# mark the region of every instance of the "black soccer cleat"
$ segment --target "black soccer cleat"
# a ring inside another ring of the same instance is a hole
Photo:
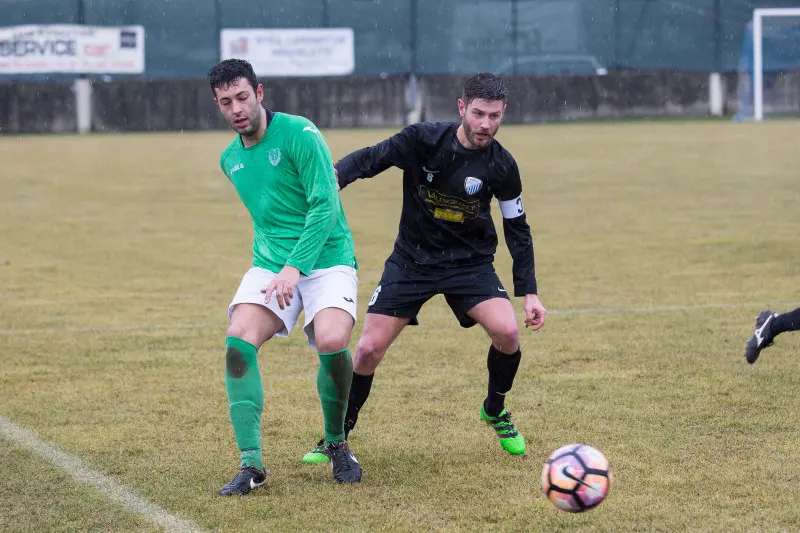
[[[242,467],[233,480],[219,490],[218,494],[223,496],[244,495],[248,494],[253,489],[263,486],[266,481],[266,474],[253,467]]]
[[[763,349],[773,344],[773,336],[771,330],[771,324],[773,319],[779,315],[768,309],[767,309],[761,311],[756,318],[755,328],[753,336],[748,340],[745,350],[745,356],[746,360],[749,364],[753,364],[758,358]]]
[[[361,466],[350,449],[346,441],[339,441],[341,442],[332,443],[327,446],[328,453],[331,459],[333,475],[336,482],[341,483],[356,483],[360,482],[362,475],[362,470]]]

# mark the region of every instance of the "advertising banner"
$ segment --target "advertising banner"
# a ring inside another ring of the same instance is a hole
[[[0,27],[0,74],[77,73],[112,74],[116,73],[139,74],[144,72],[144,26],[105,27],[64,24],[60,25],[31,25]]]
[[[227,29],[220,30],[221,59],[237,58],[246,60],[252,64],[257,75],[274,77],[335,76],[352,74],[355,65],[354,52],[354,37],[352,28],[278,29]]]

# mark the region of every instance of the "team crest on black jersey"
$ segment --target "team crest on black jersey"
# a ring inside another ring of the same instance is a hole
[[[275,149],[271,149],[269,152],[269,159],[270,163],[274,166],[278,165],[281,159],[281,153],[280,149],[276,148]]]
[[[465,190],[469,195],[473,195],[477,193],[482,187],[483,183],[480,179],[472,177],[467,177],[465,180]]]

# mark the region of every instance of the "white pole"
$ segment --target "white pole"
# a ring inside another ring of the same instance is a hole
[[[721,74],[717,72],[710,73],[709,82],[709,111],[712,116],[722,116],[724,111],[724,92]]]
[[[762,38],[762,10],[756,9],[753,16],[753,40],[754,60],[753,64],[754,76],[754,120],[758,122],[763,121],[763,61]]]
[[[89,133],[91,130],[92,108],[92,88],[90,79],[79,78],[74,80],[74,89],[76,101],[76,115],[77,129],[78,133]]]

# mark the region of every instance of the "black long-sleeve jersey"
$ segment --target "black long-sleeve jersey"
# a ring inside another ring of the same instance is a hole
[[[505,240],[513,260],[513,281],[515,296],[537,293],[532,237],[521,199],[521,180],[515,159],[495,140],[484,149],[470,150],[463,147],[456,136],[459,123],[415,123],[378,144],[353,152],[335,164],[341,189],[360,178],[371,178],[393,166],[403,169],[403,205],[394,253],[416,264],[435,269],[464,268],[493,262],[499,238],[489,211],[492,196],[498,199],[503,218]]]

